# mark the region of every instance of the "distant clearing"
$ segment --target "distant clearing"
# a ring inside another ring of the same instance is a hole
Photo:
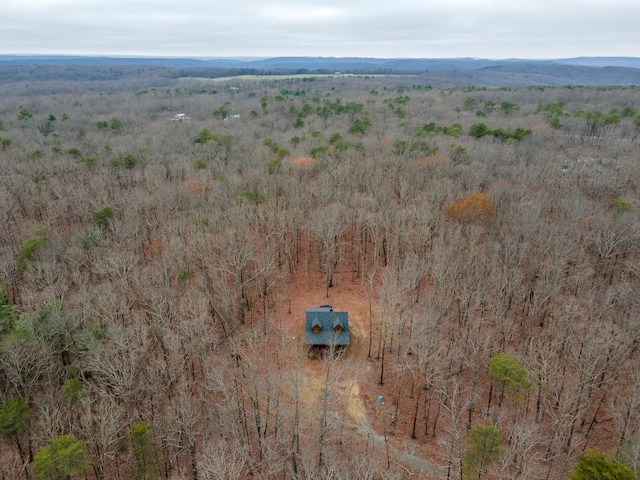
[[[350,77],[362,78],[381,77],[391,77],[396,76],[409,77],[415,75],[403,75],[381,74],[298,74],[292,74],[290,75],[243,75],[224,77],[211,78],[197,77],[183,77],[178,80],[181,81],[191,81],[195,80],[215,82],[233,80],[276,80],[299,79],[331,78]]]

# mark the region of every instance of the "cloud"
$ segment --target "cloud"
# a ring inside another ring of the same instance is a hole
[[[252,0],[230,2],[191,0],[182,1],[116,0],[4,0],[0,5],[0,29],[4,32],[0,51],[7,53],[62,53],[209,56],[269,56],[292,55],[327,56],[420,57],[476,56],[494,58],[517,57],[544,58],[585,55],[636,55],[640,50],[640,36],[634,23],[640,16],[640,4],[636,2],[610,0],[604,8],[599,0],[490,1],[456,0],[434,4],[430,2],[402,0],[391,2],[353,0],[349,2],[338,1],[278,0],[271,2]]]

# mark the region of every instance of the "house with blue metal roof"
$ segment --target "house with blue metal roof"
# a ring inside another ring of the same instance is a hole
[[[331,345],[346,346],[350,345],[350,337],[348,321],[348,312],[340,312],[334,311],[331,305],[325,305],[318,307],[306,308],[306,325],[305,344],[311,346],[327,346]]]

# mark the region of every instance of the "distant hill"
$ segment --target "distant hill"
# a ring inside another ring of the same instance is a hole
[[[56,80],[73,81],[112,81],[119,77],[138,78],[137,86],[145,86],[145,76],[152,76],[157,85],[164,85],[176,78],[187,77],[220,77],[247,74],[260,75],[301,73],[305,74],[328,73],[419,75],[429,83],[445,86],[467,85],[516,87],[535,85],[610,85],[619,86],[640,85],[640,57],[585,57],[543,60],[509,59],[498,60],[467,58],[405,58],[388,59],[351,57],[290,57],[258,58],[175,58],[82,56],[13,55],[0,55],[0,85],[22,81]],[[154,84],[148,77],[148,85]]]
[[[565,86],[572,85],[595,86],[625,86],[640,85],[640,69],[636,69],[617,67],[608,67],[604,68],[558,65],[503,65],[475,70],[433,70],[421,75],[422,82],[443,87],[466,86],[511,87],[515,88],[533,86]]]
[[[172,68],[193,68],[218,66],[217,61],[206,61],[188,58],[155,58],[133,57],[105,57],[83,56],[22,56],[0,55],[0,66],[48,65],[65,66],[117,66],[140,65],[154,66]],[[245,66],[241,60],[225,59],[220,61],[220,66],[226,67]]]
[[[625,86],[640,85],[640,68],[618,67],[619,66],[594,67],[578,65],[535,63],[514,63],[488,67],[473,72],[478,83],[484,85],[503,85],[507,79],[511,86],[547,85],[555,86],[566,85],[584,85],[588,86],[607,85]]]
[[[596,67],[619,67],[640,68],[640,58],[634,57],[579,57],[552,61],[552,63],[557,63],[569,65],[589,66]]]
[[[348,70],[366,68],[374,68],[404,70],[414,70],[452,69],[471,70],[494,66],[520,64],[554,64],[593,67],[619,67],[640,68],[640,57],[579,57],[575,58],[542,60],[512,59],[495,60],[468,58],[397,58],[391,59],[356,57],[279,57],[260,59],[220,58],[205,59],[165,57],[131,57],[35,55],[0,55],[0,65],[75,65],[98,66],[133,65],[149,65],[173,68],[240,68],[259,69],[280,68],[319,69],[335,69]]]

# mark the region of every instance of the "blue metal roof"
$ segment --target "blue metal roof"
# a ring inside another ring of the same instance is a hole
[[[350,345],[350,336],[348,322],[348,312],[334,312],[330,306],[306,308],[306,327],[305,344],[310,345]],[[320,331],[316,334],[313,329],[314,325],[320,327]],[[342,327],[342,331],[338,334],[334,329],[338,326]]]

